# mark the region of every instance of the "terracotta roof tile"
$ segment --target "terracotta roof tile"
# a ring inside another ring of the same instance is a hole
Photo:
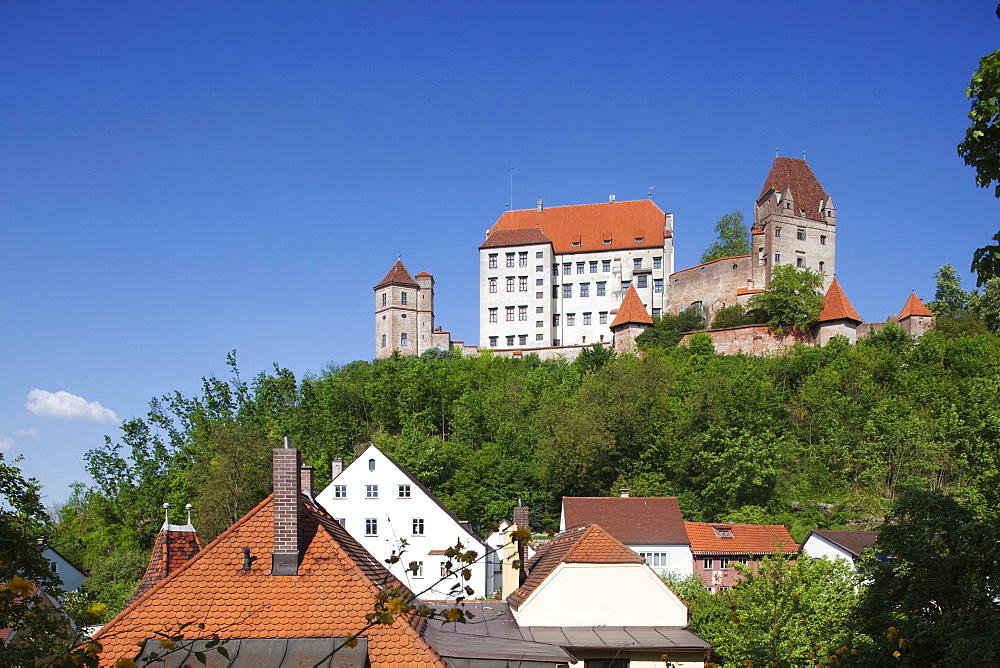
[[[688,539],[677,500],[673,497],[563,497],[563,509],[566,529],[593,524],[598,524],[618,540],[627,545],[688,545]]]
[[[417,287],[419,286],[410,275],[401,261],[397,261],[382,280],[373,289],[377,289],[385,285],[392,284],[403,285]]]
[[[179,526],[165,524],[158,534],[152,549],[150,560],[139,584],[126,603],[126,606],[138,599],[157,583],[162,580],[181,567],[201,550],[201,544],[197,534],[193,527],[189,525]]]
[[[632,201],[543,208],[542,213],[534,209],[510,211],[503,214],[490,230],[486,241],[480,248],[518,244],[494,242],[494,235],[501,231],[523,231],[535,229],[541,231],[541,240],[521,243],[542,243],[550,239],[557,254],[640,248],[663,247],[663,239],[671,235],[665,228],[665,214],[656,204],[647,199]]]
[[[862,320],[854,308],[841,287],[835,276],[824,298],[824,304],[818,320],[820,322],[846,319],[853,320],[860,323]]]
[[[639,323],[652,325],[653,321],[642,302],[634,286],[630,285],[623,299],[616,316],[611,325],[612,329],[617,326],[632,323]]]
[[[825,219],[820,210],[820,201],[828,202],[830,198],[818,181],[805,160],[782,157],[777,157],[774,162],[762,188],[759,199],[772,189],[779,193],[783,193],[786,188],[790,190],[796,209],[804,210],[803,216],[810,219],[823,221]]]
[[[872,547],[877,539],[878,531],[832,530],[814,530],[810,533],[818,535],[827,540],[845,549],[855,557],[861,556],[867,548]]]
[[[266,499],[179,569],[161,581],[125,609],[96,635],[104,647],[100,665],[112,665],[121,657],[135,658],[138,643],[190,621],[205,623],[204,635],[218,632],[223,638],[276,638],[345,637],[363,627],[381,583],[401,585],[337,523],[317,507],[304,501],[301,524],[303,548],[298,576],[271,576],[273,530],[272,497]],[[371,665],[444,666],[443,662],[405,618],[400,618],[391,626],[378,626],[366,632]],[[243,569],[243,547],[248,547],[254,560],[249,571]]]
[[[556,536],[542,547],[527,564],[528,576],[524,583],[507,598],[507,602],[516,609],[552,572],[561,563],[587,563],[610,564],[644,563],[644,559],[612,536],[598,525],[592,524],[587,526],[570,529]]]
[[[784,553],[797,553],[798,546],[783,525],[762,525],[740,524],[684,522],[693,554],[771,554],[778,550]],[[731,537],[722,537],[717,528],[730,531]]]
[[[486,241],[479,247],[482,249],[495,247],[518,246],[540,244],[546,244],[550,241],[540,229],[536,227],[516,229],[497,229],[491,230]]]
[[[925,306],[915,293],[911,293],[902,311],[899,315],[900,320],[913,316],[918,316],[933,317],[934,314]]]

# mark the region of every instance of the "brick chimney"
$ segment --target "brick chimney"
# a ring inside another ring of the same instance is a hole
[[[300,469],[300,487],[302,492],[307,494],[311,500],[313,491],[314,466],[302,465]]]
[[[523,506],[521,501],[519,498],[519,503],[513,510],[513,523],[519,527],[529,529],[529,522],[530,516],[528,507]]]
[[[297,575],[300,547],[301,487],[301,459],[298,449],[286,448],[274,449],[272,453],[274,498],[273,499],[273,530],[272,575]]]

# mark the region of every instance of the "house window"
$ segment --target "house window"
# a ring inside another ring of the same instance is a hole
[[[506,253],[506,267],[515,267],[514,261],[515,255],[512,251],[511,253]]]
[[[661,269],[662,267],[662,257],[654,257],[653,260],[653,269]]]
[[[563,284],[563,298],[572,298],[572,284]]]
[[[519,291],[526,292],[528,288],[528,280],[526,276],[521,276],[518,283]]]
[[[781,260],[781,256],[779,252],[775,252],[774,255],[774,260],[775,264],[780,263]]]
[[[526,345],[527,343],[527,336],[526,334],[524,335],[518,335],[518,344],[522,346]]]
[[[661,311],[663,311],[659,308],[655,308],[655,306],[652,310],[652,317],[661,317]]]
[[[492,293],[496,293],[497,291],[497,279],[495,278],[490,278],[489,281],[489,292]]]
[[[654,284],[653,288],[655,293],[663,293],[663,279],[654,279]]]
[[[365,536],[374,536],[378,535],[378,522],[377,518],[365,518]]]
[[[375,470],[375,459],[371,458],[373,459],[369,459],[368,464],[368,468],[371,473]]]
[[[552,270],[553,276],[558,276],[559,274],[559,268],[558,264],[553,264],[552,266]]]
[[[564,263],[563,266],[563,274],[566,275],[570,275],[572,272],[572,264],[570,263]]]
[[[552,322],[553,326],[559,326],[560,322],[560,315],[558,314],[553,314],[552,318]]]
[[[544,321],[540,320],[539,320],[537,321],[536,322],[536,328],[540,328],[544,327]]]
[[[567,326],[575,326],[575,314],[570,313],[572,314],[567,314],[567,316],[566,320]]]
[[[411,486],[408,484],[398,484],[398,498],[403,499],[407,499],[411,498]]]
[[[536,259],[540,259],[544,257],[544,252],[542,251],[536,251]]]
[[[498,336],[490,336],[489,339],[489,346],[494,349],[497,345],[498,341]]]
[[[611,261],[609,260],[602,260],[602,271],[605,272],[610,272],[611,270]]]
[[[506,291],[509,293],[514,291],[514,277],[506,277]]]
[[[423,536],[425,533],[424,518],[412,518],[412,534],[415,536]]]
[[[440,564],[440,577],[447,577],[449,574],[448,562],[442,561]]]
[[[341,527],[346,529],[346,518],[334,518],[335,520]]]
[[[576,272],[577,274],[581,274],[585,273],[585,262],[577,262],[576,265]]]
[[[703,566],[703,570],[712,570],[714,566],[714,558],[702,558]]]
[[[637,276],[637,288],[648,288],[648,276],[644,274]]]
[[[489,308],[489,322],[494,323],[498,322],[497,318],[498,308],[494,307]]]
[[[586,325],[591,325],[591,318],[592,314],[588,312],[587,313],[583,313],[583,324]]]
[[[400,334],[400,345],[404,347],[409,345],[408,344],[408,333],[404,332]]]
[[[626,280],[628,281],[622,281],[622,291],[625,292],[627,291],[631,284],[631,280]]]
[[[606,282],[602,281],[596,282],[596,296],[606,296]]]
[[[544,293],[540,291],[538,292],[536,292],[536,299],[542,299],[544,295]]]
[[[727,591],[731,588],[727,586],[719,586],[718,589],[719,592]]]
[[[527,306],[518,306],[518,321],[527,321]]]
[[[602,324],[607,324],[608,320],[608,312],[599,312],[599,323]]]
[[[826,235],[821,235],[820,238],[820,245],[826,245],[826,241],[827,239]]]
[[[797,257],[796,260],[796,267],[801,268],[805,267],[805,262],[803,257]]]
[[[705,590],[709,593],[713,593],[714,592],[714,588],[710,586],[704,586]]]
[[[597,273],[598,269],[598,262],[596,261],[590,261],[589,264],[589,272],[592,273]]]
[[[559,295],[559,286],[555,284],[552,288],[552,298],[557,298]]]
[[[803,228],[798,228],[796,234],[797,240],[803,241],[806,240],[806,230]]]
[[[489,255],[489,260],[488,267],[492,269],[497,268],[497,258],[498,254],[494,253]]]
[[[590,283],[580,283],[580,297],[589,297],[589,291]]]
[[[536,335],[536,341],[542,341],[544,337],[544,335],[540,333],[539,333],[537,334]]]
[[[415,570],[410,570],[414,578],[424,578],[424,561],[415,561],[416,566]]]
[[[634,258],[633,261],[633,269],[634,271],[638,271],[642,269],[642,258]]]
[[[381,338],[381,348],[385,348],[387,344],[387,335],[382,333]]]
[[[641,552],[640,555],[646,562],[650,566],[656,568],[665,568],[667,565],[667,553],[655,552]]]
[[[334,485],[333,491],[333,495],[335,499],[340,498],[347,498],[347,489],[346,485]]]
[[[507,336],[506,337],[506,345],[511,348],[514,344],[514,335],[509,335]]]
[[[373,485],[366,485],[366,499],[378,499],[378,484]]]
[[[510,322],[514,322],[514,307],[509,305],[506,309],[506,321]]]
[[[730,559],[728,558],[720,558],[720,569],[726,570],[725,569],[730,569]]]
[[[748,565],[749,563],[749,558],[747,557],[740,557],[736,560],[739,564],[744,565]]]
[[[528,266],[528,252],[519,252],[519,266],[524,267]]]
[[[775,236],[776,238],[780,238],[781,236],[781,227],[775,227]]]
[[[544,307],[542,306],[537,306],[536,309],[536,313],[544,313]]]
[[[552,340],[552,344],[553,346],[557,346],[561,345],[561,340],[557,338],[556,338]]]
[[[540,273],[544,272],[544,265],[536,265],[536,273]]]

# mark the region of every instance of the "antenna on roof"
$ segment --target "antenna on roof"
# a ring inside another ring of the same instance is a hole
[[[649,186],[647,194],[647,198],[650,199],[651,199],[652,190],[656,187],[654,186]]]

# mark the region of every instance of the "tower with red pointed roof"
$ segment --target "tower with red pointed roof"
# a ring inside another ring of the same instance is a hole
[[[611,326],[611,330],[614,338],[613,345],[615,352],[636,352],[636,339],[644,330],[652,325],[653,321],[641,300],[634,286],[629,286]]]
[[[898,323],[901,328],[910,335],[917,338],[934,328],[936,317],[924,304],[915,293],[911,293],[898,317]]]
[[[425,272],[418,273],[415,280],[398,259],[383,279],[374,287],[376,303],[375,308],[375,342],[376,358],[388,357],[397,349],[401,355],[419,355],[429,349],[436,348],[447,351],[451,346],[450,334],[434,326],[434,280],[432,274]]]
[[[862,320],[847,297],[836,278],[834,277],[824,298],[824,305],[815,327],[816,345],[822,346],[835,336],[843,336],[851,343],[857,343],[857,328]]]

